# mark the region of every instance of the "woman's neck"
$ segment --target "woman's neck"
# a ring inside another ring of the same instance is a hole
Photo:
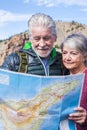
[[[86,69],[87,71],[87,67],[85,66],[80,67],[82,68],[78,68],[70,70],[70,74],[72,75],[73,74],[80,74],[84,72]]]

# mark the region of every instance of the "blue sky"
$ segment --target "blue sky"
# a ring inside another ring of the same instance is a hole
[[[85,24],[87,25],[87,0],[1,0],[0,3],[0,40],[2,40],[6,38],[8,38],[13,35],[18,34],[27,30],[28,28],[27,22],[31,15],[40,12],[45,13],[51,16],[54,20],[71,21],[73,20],[80,23]]]

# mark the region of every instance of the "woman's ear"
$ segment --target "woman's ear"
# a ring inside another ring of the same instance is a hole
[[[87,55],[84,55],[84,59],[87,60]]]
[[[87,67],[87,55],[85,55],[84,58],[84,63]]]

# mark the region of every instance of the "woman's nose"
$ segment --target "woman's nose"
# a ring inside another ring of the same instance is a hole
[[[69,60],[71,60],[70,54],[68,54],[67,56],[66,54],[66,59]]]

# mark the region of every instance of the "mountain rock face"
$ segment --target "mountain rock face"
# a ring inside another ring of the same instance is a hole
[[[13,36],[6,40],[1,41],[0,44],[0,64],[1,66],[4,61],[7,55],[8,55],[13,52],[19,51],[26,42],[29,41],[29,38],[27,30],[26,32],[19,34]],[[59,48],[61,43],[65,37],[72,33],[81,33],[87,36],[87,25],[84,25],[74,21],[70,22],[68,22],[56,21],[57,35],[57,40],[55,44],[55,46],[60,52],[60,49]]]
[[[4,61],[7,55],[8,55],[13,52],[19,51],[26,42],[29,41],[28,33],[26,32],[22,34],[18,34],[14,36],[7,40],[2,41],[2,43],[0,43],[0,64],[1,66]]]

